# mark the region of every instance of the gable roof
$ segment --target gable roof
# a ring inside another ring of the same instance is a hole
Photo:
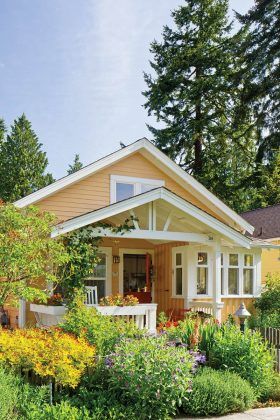
[[[145,157],[151,161],[169,175],[184,188],[194,195],[204,200],[209,208],[214,211],[228,222],[231,226],[236,228],[245,232],[253,233],[254,228],[245,220],[225,204],[190,175],[188,174],[148,140],[146,138],[142,138],[131,144],[88,165],[74,173],[64,177],[45,187],[15,202],[16,206],[21,208],[37,202],[77,182],[134,153],[139,152]]]
[[[189,202],[163,187],[160,187],[149,191],[121,201],[112,204],[85,214],[75,217],[57,225],[53,232],[52,236],[55,237],[60,235],[100,221],[114,216],[118,214],[157,200],[163,200],[197,220],[198,222],[206,224],[210,230],[214,231],[222,235],[241,246],[249,248],[251,243],[251,240],[245,236]],[[176,240],[175,235],[173,240]]]
[[[245,212],[240,214],[242,217],[255,227],[253,235],[254,238],[265,239],[280,238],[280,203],[265,208],[261,208],[250,211]]]

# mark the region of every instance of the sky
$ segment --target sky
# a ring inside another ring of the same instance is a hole
[[[119,143],[128,144],[144,136],[152,138],[145,124],[154,122],[143,107],[145,100],[141,93],[145,88],[142,71],[150,72],[149,60],[153,58],[149,52],[149,43],[155,39],[160,40],[163,24],[172,25],[170,11],[185,2],[181,0],[11,0],[1,0],[0,23],[0,115],[8,126],[24,112],[30,121],[49,159],[49,171],[57,178],[65,175],[69,164],[73,162],[74,155],[78,153],[83,164],[87,164],[119,148]],[[253,4],[254,0],[230,0],[230,8],[242,13],[246,12]]]

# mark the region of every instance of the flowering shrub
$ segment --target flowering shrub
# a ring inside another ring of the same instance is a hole
[[[122,402],[132,405],[139,414],[139,419],[162,419],[175,414],[178,407],[182,404],[182,400],[186,397],[187,391],[190,386],[191,376],[191,370],[194,363],[194,359],[185,346],[178,347],[166,342],[165,337],[153,338],[146,337],[139,340],[124,340],[117,345],[114,353],[105,359],[105,364],[108,370],[109,375],[108,379],[109,387],[109,391],[118,393]]]
[[[82,297],[78,295],[74,299],[72,308],[65,315],[63,324],[61,324],[61,328],[66,332],[74,334],[78,337],[85,337],[89,343],[95,346],[98,356],[106,355],[113,351],[116,344],[126,337],[130,338],[142,336],[144,331],[137,328],[134,322],[121,319],[117,319],[118,317],[103,316],[93,308],[88,308],[84,305],[83,296]]]
[[[80,338],[78,339],[68,334],[63,333],[56,329],[48,331],[37,329],[27,329],[25,330],[13,330],[15,331],[0,330],[0,362],[18,370],[28,371],[31,370],[42,378],[51,379],[55,379],[58,384],[75,388],[78,384],[87,366],[93,366],[95,352],[94,348],[87,343],[85,339]]]
[[[172,341],[175,340],[187,344],[190,348],[195,349],[199,349],[200,351],[204,351],[208,353],[212,346],[214,341],[214,334],[222,328],[217,321],[213,319],[208,319],[202,320],[196,316],[197,317],[188,317],[183,321],[178,321],[178,323],[173,322],[171,325],[166,325],[162,327],[160,332],[166,335],[168,339]]]
[[[48,297],[46,301],[35,300],[34,303],[39,304],[43,304],[51,306],[62,306],[64,300],[61,294],[57,293],[58,294],[54,294]]]
[[[128,295],[124,296],[120,294],[115,294],[117,295],[107,296],[101,299],[99,303],[100,306],[134,306],[138,304],[139,303],[138,298],[132,295]]]

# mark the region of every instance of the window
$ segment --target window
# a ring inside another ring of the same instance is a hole
[[[239,293],[239,270],[238,266],[239,260],[239,255],[237,254],[229,254],[229,258],[228,279],[228,294],[231,295],[238,295]]]
[[[221,253],[221,295],[224,295],[225,293],[225,281],[224,264],[224,255],[225,254]]]
[[[253,288],[254,274],[253,259],[253,255],[251,254],[244,254],[244,259],[243,278],[243,293],[246,294],[253,294]]]
[[[94,269],[94,271],[91,277],[92,278],[87,279],[86,281],[86,285],[89,286],[97,286],[97,294],[98,300],[106,296],[106,290],[107,268],[107,258],[105,253],[100,253],[96,256],[98,256],[99,260],[97,264]]]
[[[207,294],[208,288],[208,254],[205,252],[198,252],[197,257],[197,294]]]
[[[153,189],[164,185],[164,180],[154,180],[150,179],[129,177],[116,175],[111,175],[111,203],[121,201],[139,194],[144,193]]]
[[[178,295],[181,296],[183,292],[183,261],[182,253],[180,252],[176,252],[175,257],[175,295],[178,296]]]

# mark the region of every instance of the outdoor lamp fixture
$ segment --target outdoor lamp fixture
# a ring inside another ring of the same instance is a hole
[[[245,330],[245,320],[251,316],[250,312],[247,310],[245,305],[244,302],[242,302],[237,310],[234,315],[238,317],[240,321],[240,329],[243,334]]]

